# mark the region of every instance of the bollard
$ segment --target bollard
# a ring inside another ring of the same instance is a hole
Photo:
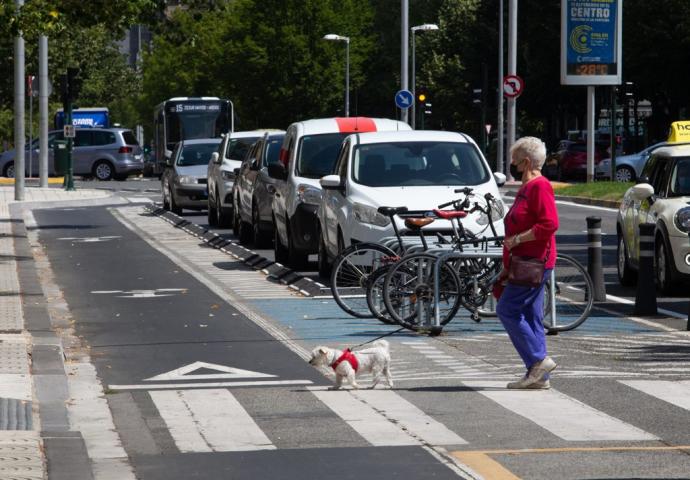
[[[638,315],[657,315],[657,308],[655,279],[654,264],[654,242],[655,225],[650,223],[639,224],[639,268],[634,313]]]
[[[593,283],[594,301],[606,301],[606,291],[602,263],[601,217],[586,217],[587,227],[588,259],[588,271]]]

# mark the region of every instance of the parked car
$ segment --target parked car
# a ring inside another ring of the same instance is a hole
[[[266,130],[254,130],[256,131],[233,132],[223,135],[217,151],[212,157],[207,167],[208,189],[208,220],[210,225],[225,228],[232,226],[233,216],[233,188],[236,175],[235,170],[239,168],[251,146],[264,134]]]
[[[583,179],[587,177],[587,144],[583,142],[573,142],[564,145],[564,148],[558,152],[558,179]],[[606,154],[606,146],[603,144],[595,144],[594,160],[595,166],[603,159]]]
[[[409,125],[400,121],[362,117],[315,119],[293,123],[287,130],[279,156],[280,163],[268,166],[269,175],[276,180],[273,202],[274,248],[276,261],[290,264],[293,268],[305,265],[309,255],[318,251],[317,210],[321,200],[320,178],[332,172],[343,139],[350,134],[391,130],[411,130]]]
[[[249,150],[236,176],[234,187],[234,219],[233,226],[242,244],[251,241],[259,248],[270,244],[273,237],[272,208],[273,195],[275,191],[275,180],[268,175],[268,165],[279,163],[279,154],[285,134],[284,130],[264,134]]]
[[[650,146],[639,152],[627,155],[616,156],[616,181],[625,182],[632,182],[637,180],[640,176],[647,160],[654,151],[661,147],[669,144],[666,142],[661,142]],[[605,158],[596,166],[595,173],[596,178],[605,179],[611,179],[611,158]]]
[[[166,162],[164,171],[161,178],[161,187],[163,199],[163,207],[179,215],[183,209],[204,210],[207,206],[207,167],[213,153],[217,150],[220,139],[215,138],[187,140],[177,143],[171,156]]]
[[[417,131],[413,132],[381,132],[352,135],[346,138],[340,151],[334,173],[320,178],[323,193],[318,212],[320,229],[319,242],[319,272],[327,275],[334,258],[346,247],[358,242],[376,242],[395,233],[390,219],[376,211],[381,206],[406,206],[411,211],[430,211],[440,204],[458,197],[454,190],[468,186],[472,187],[478,201],[483,201],[483,194],[490,193],[497,199],[495,212],[492,216],[498,235],[503,235],[503,219],[505,207],[500,199],[498,186],[505,183],[505,175],[497,173],[492,175],[488,164],[473,140],[465,134],[436,131]],[[486,216],[476,212],[463,219],[464,228],[476,234],[483,232],[491,236]],[[438,219],[423,229],[428,232],[451,233],[451,221]],[[404,223],[396,217],[400,231],[405,230]]]
[[[74,140],[72,157],[74,174],[82,176],[93,176],[99,180],[124,179],[129,175],[141,173],[144,165],[143,152],[131,130],[119,128],[78,128]],[[15,150],[9,150],[0,155],[0,170],[5,177],[14,177]],[[55,140],[64,140],[63,131],[56,130],[49,132],[48,140],[49,154],[49,161],[48,170],[50,175],[56,175],[53,156],[53,148]],[[31,145],[35,159],[33,173],[38,172],[38,138]],[[29,174],[29,165],[25,160],[25,172]],[[28,159],[28,145],[24,157]]]
[[[681,280],[690,280],[690,244],[687,239],[690,225],[690,144],[683,145],[669,145],[656,149],[649,158],[641,174],[639,183],[628,190],[623,198],[617,217],[618,263],[618,275],[621,285],[631,285],[635,283],[640,256],[639,245],[640,239],[638,226],[642,223],[652,223],[656,225],[654,237],[655,243],[655,270],[657,288],[664,293],[670,293],[675,290]]]

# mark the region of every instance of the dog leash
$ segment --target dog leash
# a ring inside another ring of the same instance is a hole
[[[401,331],[405,329],[407,327],[402,327],[394,331],[390,332],[389,332],[380,336],[367,341],[353,347],[350,347],[349,350],[352,351],[360,347],[368,344],[385,337],[392,335]]]

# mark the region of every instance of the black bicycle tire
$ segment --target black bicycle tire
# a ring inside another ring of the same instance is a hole
[[[395,273],[400,270],[405,263],[415,259],[425,258],[435,262],[438,257],[427,253],[415,253],[404,257],[390,268],[386,276],[384,287],[384,301],[387,309],[392,318],[401,326],[414,331],[430,330],[437,335],[440,331],[439,327],[421,325],[411,322],[417,315],[412,315],[406,319],[402,318],[397,314],[390,294],[393,288],[391,284],[391,281]],[[448,312],[440,321],[441,328],[451,321],[454,317],[461,305],[460,298],[460,281],[455,271],[446,263],[442,268],[450,274],[458,288],[458,293],[455,297],[455,301]]]
[[[390,317],[384,301],[383,310],[386,312],[381,312],[377,305],[374,304],[373,295],[373,290],[377,281],[385,281],[385,276],[390,268],[390,265],[379,268],[369,276],[366,294],[367,306],[368,304],[370,310],[374,317],[383,323],[389,325],[397,325],[396,321]]]
[[[579,271],[582,276],[586,291],[584,295],[587,300],[587,303],[581,315],[574,321],[562,325],[558,325],[554,327],[545,322],[547,315],[544,316],[544,328],[550,333],[555,333],[573,330],[586,321],[590,314],[593,307],[594,297],[594,290],[593,283],[590,276],[584,266],[572,256],[563,254],[557,254],[556,267],[558,264],[558,260],[560,259],[570,263],[575,269]],[[550,278],[547,282],[550,288]],[[556,302],[556,308],[558,308],[558,302]]]
[[[356,311],[347,304],[345,296],[339,290],[339,283],[337,280],[338,274],[348,257],[357,252],[367,249],[375,250],[384,254],[393,256],[398,255],[392,250],[377,243],[369,242],[354,244],[342,251],[334,261],[331,274],[331,291],[335,301],[341,309],[350,315],[359,318],[374,318],[373,314],[369,310],[367,305],[367,314]],[[362,287],[365,288],[367,278],[362,280]]]

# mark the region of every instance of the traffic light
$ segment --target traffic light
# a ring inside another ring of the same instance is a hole
[[[477,106],[481,106],[483,102],[483,90],[480,88],[474,88],[472,92],[472,103]]]
[[[68,93],[70,101],[74,101],[78,97],[82,86],[82,79],[78,76],[81,69],[77,68],[68,68],[67,71]]]
[[[419,91],[417,94],[417,100],[422,106],[427,99],[427,93],[424,91]]]

